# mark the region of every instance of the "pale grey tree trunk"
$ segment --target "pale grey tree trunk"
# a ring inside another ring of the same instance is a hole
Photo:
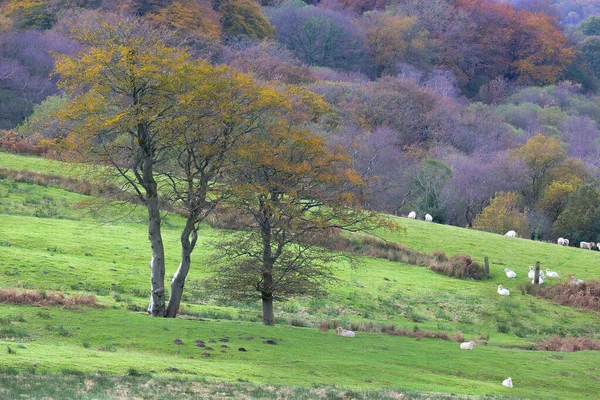
[[[159,202],[158,186],[154,176],[154,165],[156,154],[156,145],[149,130],[147,123],[141,122],[137,126],[137,139],[139,143],[139,148],[136,161],[133,170],[137,180],[141,186],[145,189],[145,196],[141,193],[138,195],[143,199],[148,212],[148,236],[151,246],[152,257],[150,262],[151,278],[151,293],[150,302],[148,308],[148,314],[154,317],[163,317],[165,312],[165,289],[164,285],[165,269],[165,264],[164,245],[162,240],[160,207]],[[136,99],[133,104],[139,104]]]
[[[171,282],[171,291],[169,301],[165,315],[168,318],[175,318],[178,313],[186,278],[190,269],[191,261],[191,254],[195,246],[197,239],[197,233],[193,223],[189,218],[180,238],[182,251],[180,264]]]
[[[163,317],[165,310],[165,290],[164,286],[165,270],[165,264],[164,247],[161,232],[161,219],[157,196],[152,198],[147,199],[148,212],[149,216],[148,229],[148,237],[150,241],[152,253],[152,258],[150,262],[151,278],[151,293],[150,302],[148,308],[148,314],[155,317]]]

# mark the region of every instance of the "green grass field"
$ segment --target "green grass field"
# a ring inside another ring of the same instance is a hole
[[[449,255],[466,253],[481,263],[486,255],[491,263],[491,279],[478,281],[449,278],[422,267],[365,257],[356,269],[340,263],[337,273],[342,283],[331,288],[327,299],[296,299],[276,305],[276,327],[264,327],[260,322],[260,305],[214,301],[202,284],[214,240],[224,232],[205,226],[193,258],[180,319],[151,319],[144,312],[149,292],[149,249],[143,208],[132,210],[129,205],[110,204],[100,208],[89,197],[48,186],[40,186],[0,179],[0,287],[97,295],[97,307],[73,310],[58,307],[0,304],[0,398],[161,398],[170,395],[186,398],[380,398],[420,398],[497,397],[577,399],[597,397],[600,392],[600,356],[596,351],[567,352],[528,351],[548,335],[600,337],[600,317],[597,313],[581,311],[523,294],[529,266],[540,260],[542,268],[556,270],[564,281],[569,273],[583,279],[599,278],[599,253],[419,221],[398,219],[407,231],[380,231],[379,236],[422,252],[442,251]],[[71,173],[77,169],[41,159],[0,153],[0,168]],[[412,331],[438,331],[478,342],[473,351],[460,350],[457,341],[388,335],[381,330],[392,325]],[[179,257],[178,236],[182,220],[167,214],[164,232],[167,260],[167,277],[175,272]],[[333,330],[320,331],[320,321],[333,321],[358,331],[356,339],[339,338]],[[511,297],[500,297],[495,291],[499,283],[511,290]],[[517,278],[509,281],[502,272],[505,266],[517,271]],[[515,388],[504,388],[500,382],[511,375]],[[196,347],[194,340],[204,340],[213,350]]]

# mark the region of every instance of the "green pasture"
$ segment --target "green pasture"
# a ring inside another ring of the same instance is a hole
[[[260,322],[260,303],[245,304],[215,300],[202,283],[208,276],[213,243],[225,232],[203,226],[193,260],[179,319],[150,319],[144,312],[149,292],[149,251],[144,210],[121,204],[103,204],[95,199],[48,186],[33,185],[0,179],[0,288],[11,287],[97,295],[98,307],[67,310],[63,308],[0,304],[0,380],[13,376],[29,381],[32,389],[49,376],[61,376],[56,385],[84,377],[92,383],[114,378],[127,387],[129,380],[177,380],[179,388],[192,387],[198,382],[215,388],[223,383],[249,393],[258,388],[283,385],[300,398],[300,390],[335,386],[335,392],[356,391],[356,398],[384,398],[393,388],[415,397],[474,396],[513,396],[523,398],[595,398],[600,391],[599,353],[587,350],[575,353],[531,351],[538,341],[551,335],[600,337],[600,316],[538,299],[526,293],[528,267],[536,262],[561,274],[560,282],[570,273],[581,279],[599,278],[598,252],[560,246],[402,218],[397,220],[406,230],[377,232],[379,236],[421,252],[444,251],[447,255],[468,254],[480,263],[489,256],[492,278],[480,281],[449,278],[422,267],[362,256],[357,267],[341,262],[336,270],[340,283],[331,287],[327,299],[300,298],[276,305],[276,327],[263,327]],[[179,230],[183,220],[167,213],[164,231],[168,278],[175,272],[179,259]],[[477,341],[474,351],[460,351],[457,341],[388,335],[381,332],[391,326],[408,330],[436,331]],[[58,172],[63,168],[46,160],[0,153],[0,167]],[[339,338],[332,330],[320,331],[321,321],[337,323],[357,331],[356,339]],[[0,385],[1,398],[20,397],[23,385]],[[501,297],[495,292],[499,283],[512,291],[510,297]],[[508,280],[502,271],[506,266],[517,272],[517,279]],[[499,383],[510,375],[516,387],[508,390]],[[193,341],[202,340],[214,350],[202,350]],[[100,398],[90,389],[89,398]]]

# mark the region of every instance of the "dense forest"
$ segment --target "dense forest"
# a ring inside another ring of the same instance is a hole
[[[345,149],[352,156],[352,166],[368,184],[363,202],[366,208],[404,216],[414,209],[420,219],[428,212],[437,222],[503,233],[512,228],[521,236],[543,241],[567,236],[574,245],[581,240],[600,241],[600,102],[598,96],[600,72],[600,3],[592,0],[324,0],[319,2],[254,0],[127,0],[7,0],[0,2],[0,143],[5,149],[44,152],[46,142],[64,134],[54,113],[65,106],[69,96],[58,87],[59,74],[53,73],[57,56],[83,52],[88,44],[76,33],[99,19],[109,22],[128,14],[172,32],[175,43],[213,66],[225,65],[283,90],[298,86],[322,97],[330,106],[310,123],[310,129],[333,147]]]

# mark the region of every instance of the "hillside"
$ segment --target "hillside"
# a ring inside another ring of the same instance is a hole
[[[325,299],[298,299],[276,304],[276,326],[267,327],[260,325],[260,304],[216,301],[202,284],[214,239],[225,232],[203,225],[202,241],[194,255],[179,319],[156,319],[144,315],[149,292],[148,247],[144,213],[116,204],[92,208],[89,197],[54,187],[2,179],[0,183],[0,270],[2,294],[32,290],[48,297],[57,292],[72,295],[95,295],[97,305],[70,308],[0,303],[1,397],[17,398],[21,393],[38,399],[48,393],[76,393],[80,398],[117,397],[158,398],[170,391],[183,396],[270,398],[315,398],[326,394],[334,398],[397,398],[401,392],[412,398],[455,398],[461,396],[544,398],[590,398],[600,391],[597,351],[564,352],[532,351],[542,338],[571,335],[599,339],[600,316],[560,305],[520,292],[526,287],[528,266],[540,260],[542,267],[558,271],[563,282],[569,273],[585,280],[600,277],[595,268],[598,252],[560,246],[416,220],[397,219],[407,231],[379,232],[384,238],[421,252],[444,251],[447,255],[468,254],[480,263],[486,255],[491,263],[491,279],[478,281],[450,278],[418,266],[362,256],[356,269],[342,262],[335,269],[341,284],[333,286]],[[65,169],[42,159],[0,153],[0,165],[15,170],[61,171]],[[180,217],[168,215],[164,230],[168,277],[176,270]],[[410,337],[383,333],[404,328],[406,333],[435,332],[448,338]],[[338,337],[332,329],[320,330],[338,324],[358,332],[355,340]],[[477,341],[474,351],[461,351],[455,337]],[[496,295],[498,283],[512,291],[508,298]],[[517,278],[509,281],[502,271],[506,266],[517,272]],[[510,375],[516,387],[508,390],[499,383]],[[196,346],[196,340],[203,340],[212,350]]]
[[[138,26],[141,31],[159,31],[155,46],[183,50],[188,60],[251,75],[254,80],[282,92],[307,90],[328,103],[327,112],[314,114],[304,128],[352,155],[352,167],[372,184],[372,194],[363,200],[365,208],[401,216],[413,211],[431,214],[436,222],[498,233],[517,228],[504,221],[482,221],[481,214],[505,192],[515,195],[510,216],[520,218],[520,236],[550,242],[565,236],[574,244],[583,241],[600,241],[600,227],[593,223],[600,216],[599,167],[600,114],[598,92],[600,33],[599,5],[583,0],[496,0],[288,1],[220,0],[34,1],[9,0],[0,6],[0,150],[42,153],[48,151],[48,140],[63,139],[76,121],[61,121],[57,114],[74,100],[65,85],[66,70],[57,71],[56,59],[67,58],[80,62],[82,56],[112,42],[93,30],[108,26]],[[589,212],[577,213],[577,203],[589,203]],[[81,71],[101,71],[88,66]],[[83,82],[83,75],[70,82]]]

